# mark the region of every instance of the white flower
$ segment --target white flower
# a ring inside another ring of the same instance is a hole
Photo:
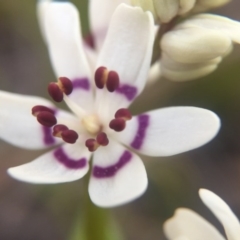
[[[230,52],[233,46],[233,43],[240,43],[240,22],[232,20],[228,18],[211,14],[200,14],[192,17],[177,25],[170,31],[165,34],[160,42],[162,54],[160,61],[162,75],[171,80],[180,81],[192,80],[207,75],[215,70],[224,57]]]
[[[56,108],[52,103],[43,98],[0,92],[0,137],[8,142],[20,147],[32,149],[41,149],[60,144],[60,146],[29,163],[8,169],[8,173],[17,180],[33,183],[59,183],[73,181],[81,178],[89,171],[89,161],[93,151],[92,171],[89,186],[89,192],[92,202],[102,207],[112,207],[128,202],[140,196],[145,190],[147,186],[147,175],[142,161],[133,151],[152,156],[169,156],[196,148],[211,140],[219,130],[220,122],[217,116],[209,110],[192,107],[174,107],[151,111],[132,117],[127,108],[138,95],[143,91],[150,66],[154,36],[154,25],[152,15],[144,12],[139,8],[130,7],[124,4],[120,5],[114,13],[102,48],[99,54],[94,73],[90,68],[82,43],[78,12],[72,4],[67,2],[48,2],[41,14],[42,18],[41,24],[55,74],[59,82],[49,84],[49,92],[54,100],[59,101],[63,99],[73,113],[72,114]],[[41,125],[30,114],[31,110]],[[95,82],[92,80],[95,74]]]
[[[166,236],[169,240],[224,240],[225,238],[216,230],[214,226],[199,215],[190,209],[181,208],[177,209],[173,217],[164,223],[164,232]],[[200,197],[204,204],[208,207],[221,223],[224,228],[226,235],[228,240],[240,240],[240,225],[239,221],[227,204],[219,197],[211,191],[204,189],[200,189],[199,193]]]

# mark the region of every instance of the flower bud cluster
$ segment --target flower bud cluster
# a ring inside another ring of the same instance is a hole
[[[240,23],[225,17],[216,16],[211,14],[199,14],[177,25],[173,30],[166,33],[163,37],[160,44],[162,54],[161,59],[161,71],[162,75],[171,80],[180,81],[190,80],[205,76],[215,70],[222,59],[224,57],[230,52],[233,46],[233,43],[240,43]]]

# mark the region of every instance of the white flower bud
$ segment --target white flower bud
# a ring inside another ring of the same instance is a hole
[[[196,1],[197,0],[131,0],[131,2],[134,6],[138,6],[142,7],[145,11],[151,11],[154,16],[154,18],[158,21],[165,23],[169,22],[169,21],[175,17],[175,16],[184,14],[188,12],[193,8]]]
[[[171,31],[164,35],[161,41],[161,48],[162,52],[161,61],[161,67],[162,75],[174,81],[183,81],[195,79],[206,75],[215,70],[222,59],[225,56],[231,51],[233,42],[240,43],[240,23],[227,18],[208,14],[199,14],[178,25]]]

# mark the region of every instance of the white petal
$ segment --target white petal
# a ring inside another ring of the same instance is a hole
[[[94,39],[97,49],[100,50],[105,39],[111,18],[113,13],[119,4],[124,3],[129,3],[129,0],[100,0],[102,1],[96,0],[90,0],[89,11],[90,21],[92,34],[94,35]]]
[[[114,93],[110,93],[99,90],[97,92],[97,102],[101,101],[102,103],[104,97],[106,102],[109,106],[109,108],[115,110],[121,107],[127,106],[140,94],[144,87],[146,82],[151,60],[153,43],[155,31],[152,14],[143,12],[139,7],[130,7],[124,4],[121,4],[114,13],[110,25],[108,33],[97,64],[98,67],[103,66],[107,67],[108,70],[115,71],[119,74],[120,82],[120,86]]]
[[[122,132],[115,135],[124,144],[130,145],[133,148],[144,154],[152,156],[168,156],[177,154],[197,148],[209,142],[217,133],[220,127],[220,120],[214,113],[208,110],[195,107],[170,107],[147,112],[135,117],[127,123],[127,128]]]
[[[93,162],[93,167],[92,174],[90,179],[89,188],[89,192],[91,200],[97,205],[103,207],[111,207],[120,205],[126,203],[135,199],[144,193],[146,189],[147,185],[147,177],[145,168],[142,161],[138,156],[126,149],[122,146],[110,139],[109,145],[105,147],[101,147],[94,153]]]
[[[217,31],[222,33],[229,37],[233,42],[240,43],[240,22],[238,21],[233,20],[229,18],[216,15],[212,14],[199,14],[192,17],[185,21],[181,24],[177,25],[176,29],[177,28],[181,28],[184,27],[195,26],[203,28],[212,30],[213,31]]]
[[[32,107],[39,105],[43,105],[55,109],[51,102],[45,99],[39,97],[27,96],[0,91],[0,138],[16,146],[24,148],[33,149],[39,149],[48,147],[60,142],[53,138],[51,132],[51,128],[44,127],[40,125],[36,119],[32,114]]]
[[[81,37],[81,30],[79,22],[79,15],[77,10],[74,5],[68,2],[52,2],[48,4],[46,11],[45,9],[44,28],[50,57],[56,77],[67,77],[73,81],[74,90],[69,97],[86,109],[92,108],[93,98],[91,88],[91,76],[90,69],[84,50],[84,48]]]
[[[222,224],[225,230],[226,235],[228,240],[239,240],[240,238],[240,225],[239,221],[228,205],[218,196],[212,192],[208,190],[204,189],[200,189],[199,194],[204,204],[209,208]]]
[[[85,147],[78,144],[70,145],[71,144],[66,144],[43,155],[31,162],[26,164],[8,169],[8,173],[14,178],[21,181],[37,184],[50,184],[68,182],[77,180],[83,177],[87,172],[89,168],[88,161],[90,157],[90,153]]]
[[[220,233],[207,221],[199,215],[190,209],[181,208],[176,210],[174,216],[165,222],[163,227],[164,233],[169,240],[220,240],[224,240],[224,239]]]

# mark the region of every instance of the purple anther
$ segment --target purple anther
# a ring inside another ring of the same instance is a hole
[[[48,112],[54,114],[54,110],[51,109],[45,106],[41,105],[37,105],[33,107],[32,110],[32,115],[37,116],[39,113],[43,111]]]
[[[117,132],[119,132],[125,129],[126,123],[126,121],[122,118],[116,118],[118,119],[114,119],[110,121],[109,126],[109,127]]]
[[[57,84],[53,82],[49,84],[48,87],[48,92],[50,96],[51,96],[53,100],[57,102],[61,102],[63,99],[63,93],[59,87],[58,84]]]
[[[95,139],[88,139],[87,141],[86,139],[85,145],[88,149],[91,153],[92,152],[96,151],[96,150],[99,146],[99,145]]]
[[[119,77],[118,73],[114,71],[110,71],[107,78],[106,85],[107,88],[109,92],[114,92],[119,86]]]
[[[53,136],[60,137],[61,137],[61,133],[66,130],[68,130],[68,127],[62,124],[57,124],[59,125],[55,125],[53,128],[53,134],[52,132]]]
[[[71,80],[66,77],[59,77],[60,86],[61,86],[63,92],[67,95],[71,94],[73,90],[73,85]]]
[[[108,138],[106,134],[107,133],[101,132],[97,135],[96,139],[97,143],[102,146],[107,146],[109,142]]]
[[[38,113],[37,118],[38,122],[44,126],[46,127],[50,127],[54,126],[57,122],[57,120],[55,116],[51,113],[46,111],[41,111],[43,112]]]
[[[64,130],[63,132],[62,130],[61,136],[64,141],[71,144],[74,144],[78,138],[78,134],[73,130]]]
[[[100,67],[96,70],[95,75],[95,83],[98,88],[102,89],[104,86],[106,82],[108,74],[108,72],[106,68],[107,67]]]
[[[126,120],[131,120],[132,116],[129,110],[124,108],[122,108],[118,110],[115,114],[115,118],[122,118]]]

